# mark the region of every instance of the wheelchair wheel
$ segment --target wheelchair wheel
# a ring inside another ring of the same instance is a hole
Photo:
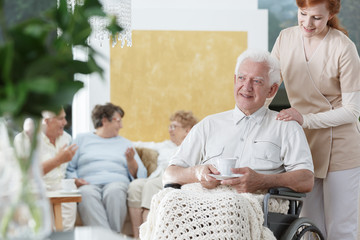
[[[306,218],[301,218],[297,219],[293,222],[291,224],[287,229],[284,234],[281,238],[281,240],[324,240],[324,238],[321,232],[312,222],[312,221]]]

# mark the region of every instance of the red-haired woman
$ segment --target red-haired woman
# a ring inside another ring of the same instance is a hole
[[[346,30],[340,26],[337,16],[340,10],[340,0],[297,0],[298,10],[298,25],[284,30],[279,35],[271,53],[280,60],[282,76],[291,106],[291,108],[280,111],[277,119],[286,121],[295,120],[304,128],[312,153],[315,170],[315,183],[313,191],[308,194],[304,207],[303,214],[314,221],[328,240],[356,240],[358,231],[360,164],[360,127],[359,123],[360,105],[360,65],[359,56],[353,42],[348,38]]]

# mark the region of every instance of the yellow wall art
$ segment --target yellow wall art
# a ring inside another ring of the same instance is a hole
[[[117,46],[110,49],[110,98],[113,103],[122,107],[125,111],[123,122],[124,128],[120,131],[121,135],[133,141],[162,141],[169,138],[168,129],[170,115],[178,110],[192,111],[199,121],[208,115],[228,110],[234,108],[235,104],[233,93],[234,71],[237,57],[247,49],[247,32],[213,31],[169,31],[136,30],[132,31],[132,47],[123,47]]]

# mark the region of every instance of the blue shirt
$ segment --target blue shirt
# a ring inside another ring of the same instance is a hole
[[[80,134],[73,142],[79,147],[73,158],[68,165],[66,174],[68,178],[81,178],[92,184],[106,184],[114,182],[125,182],[129,183],[134,179],[128,169],[125,153],[126,149],[133,146],[129,140],[120,136],[118,136],[111,138],[103,138],[93,133],[86,133],[84,134]],[[147,178],[147,171],[136,152],[134,157],[138,165],[137,178]]]

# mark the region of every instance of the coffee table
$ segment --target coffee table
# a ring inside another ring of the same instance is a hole
[[[72,202],[81,202],[82,198],[81,194],[79,192],[71,193],[64,193],[60,191],[50,191],[46,193],[46,194],[49,199],[52,206],[54,217],[54,222],[56,231],[62,231],[63,229],[62,218],[61,207],[61,203]]]

